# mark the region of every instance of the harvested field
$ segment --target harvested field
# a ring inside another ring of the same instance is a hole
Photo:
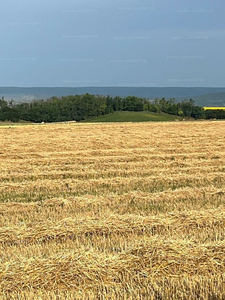
[[[0,299],[176,299],[225,299],[225,122],[203,121],[195,122],[87,124],[71,123],[0,127]]]

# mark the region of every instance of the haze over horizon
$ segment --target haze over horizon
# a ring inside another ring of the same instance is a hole
[[[2,15],[0,21],[1,29],[0,33],[2,44],[0,51],[0,65],[1,75],[0,86],[35,87],[89,87],[93,86],[112,87],[218,87],[224,87],[224,78],[225,60],[224,56],[225,36],[225,23],[224,18],[225,6],[222,0],[215,1],[209,0],[189,1],[179,0],[163,1],[149,0],[114,0],[113,2],[98,0],[93,3],[89,0],[57,0],[53,2],[49,0],[30,1],[26,0],[12,0],[1,3]]]

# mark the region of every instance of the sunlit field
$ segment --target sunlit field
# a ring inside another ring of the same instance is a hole
[[[225,107],[203,107],[205,111],[206,110],[222,110],[220,109],[225,110]]]
[[[225,122],[203,121],[172,122],[89,124],[83,123],[28,125],[0,127],[0,291],[0,299],[164,299],[225,299]]]

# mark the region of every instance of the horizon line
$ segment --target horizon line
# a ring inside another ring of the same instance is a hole
[[[75,86],[77,87],[73,86],[68,87],[62,86],[0,86],[0,88],[189,88],[225,88],[225,85],[224,87],[218,86],[211,86],[207,87],[199,86],[188,87],[182,86],[183,87],[175,86],[150,86],[152,87],[146,86]]]

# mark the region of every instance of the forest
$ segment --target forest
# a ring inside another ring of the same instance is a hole
[[[38,123],[45,122],[80,121],[103,115],[107,115],[116,111],[148,111],[156,113],[166,113],[172,115],[197,119],[225,119],[225,110],[205,110],[201,107],[196,105],[192,99],[185,99],[181,102],[176,102],[174,98],[167,100],[164,98],[152,100],[145,98],[141,98],[134,96],[121,97],[119,96],[114,97],[98,95],[92,95],[87,93],[82,95],[73,95],[61,97],[60,98],[55,96],[45,100],[35,100],[31,102],[19,103],[18,105],[14,100],[6,101],[3,96],[0,100],[0,121],[8,121],[17,122],[21,120]]]

